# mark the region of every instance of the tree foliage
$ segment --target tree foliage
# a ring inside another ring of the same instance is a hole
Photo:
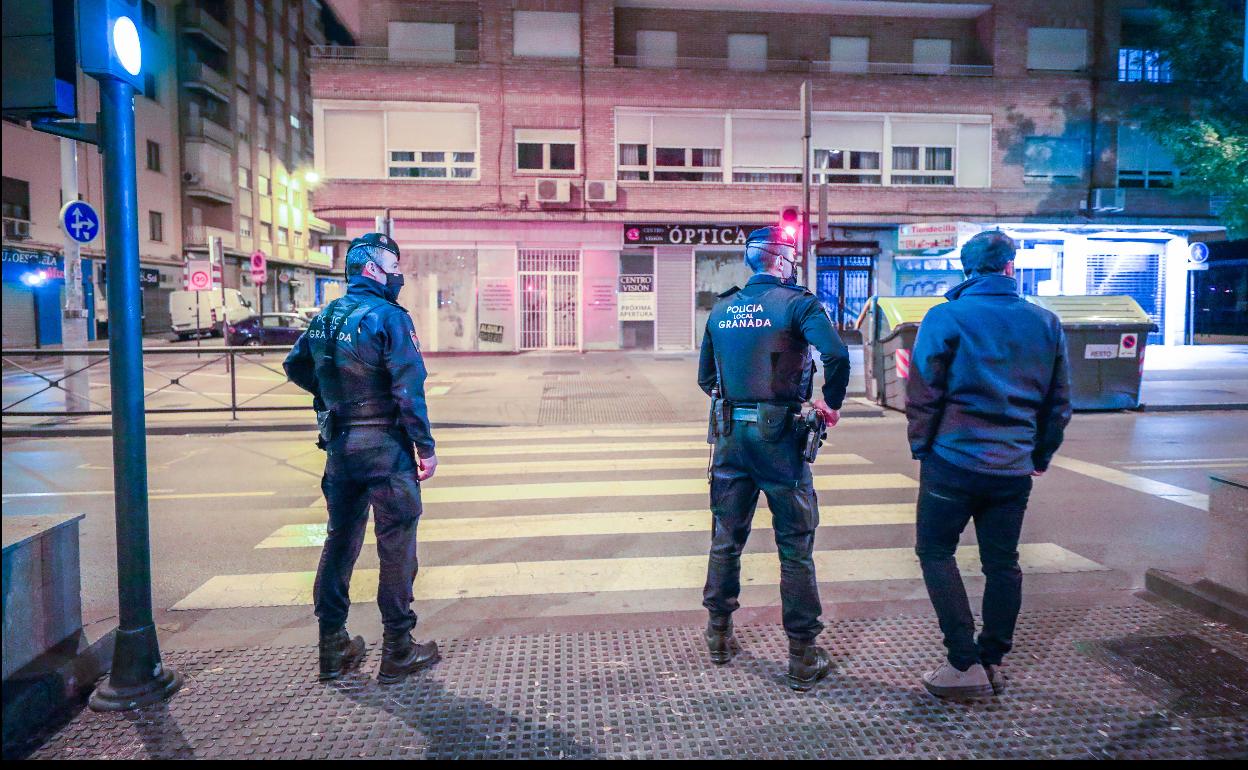
[[[1241,0],[1154,0],[1155,20],[1146,35],[1146,45],[1159,53],[1161,61],[1169,66],[1173,82],[1166,97],[1134,108],[1134,115],[1172,155],[1181,172],[1178,191],[1210,194],[1220,203],[1219,217],[1233,237],[1248,237],[1248,85],[1243,81],[1245,3]]]

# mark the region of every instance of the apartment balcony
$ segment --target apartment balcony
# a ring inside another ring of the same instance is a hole
[[[193,225],[185,227],[184,238],[184,246],[189,247],[207,247],[209,237],[220,237],[226,249],[237,249],[237,235],[233,231],[214,227],[200,225],[198,226]]]
[[[234,146],[234,136],[228,128],[210,119],[201,116],[189,119],[185,124],[185,137],[194,140],[207,140],[213,142],[228,150]]]
[[[457,64],[477,64],[479,60],[479,51],[474,49],[458,49],[454,50],[401,48],[380,46],[345,46],[331,45],[311,45],[310,57],[318,63],[332,62],[357,63],[394,64],[416,66],[441,66]]]
[[[795,73],[812,75],[829,74],[956,76],[967,77],[991,77],[994,73],[993,65],[961,64],[938,64],[899,62],[866,62],[768,59],[764,67],[734,66],[734,62],[726,58],[679,57],[658,61],[632,55],[615,55],[616,67],[630,69],[676,69],[751,72]]]
[[[191,197],[222,204],[233,204],[235,188],[232,180],[220,177],[188,167],[182,174],[182,180],[184,184],[186,194]]]
[[[230,47],[230,36],[228,27],[194,3],[188,3],[185,8],[181,27],[184,34],[197,37],[204,42],[219,49],[224,53],[229,53]]]
[[[233,89],[227,77],[211,67],[201,62],[183,65],[181,73],[183,84],[186,88],[198,91],[226,103],[230,102]]]

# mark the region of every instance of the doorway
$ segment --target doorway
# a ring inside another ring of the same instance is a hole
[[[520,350],[573,350],[579,348],[580,270],[580,251],[561,249],[519,249],[518,254],[520,329]]]

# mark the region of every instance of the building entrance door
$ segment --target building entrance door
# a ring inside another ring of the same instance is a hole
[[[579,348],[580,278],[580,250],[520,249],[518,255],[520,326],[520,348],[526,350],[542,349],[565,350]]]
[[[818,254],[817,259],[817,296],[826,309],[834,325],[847,341],[857,342],[856,321],[866,302],[873,292],[874,266],[874,256],[860,255],[832,255]]]

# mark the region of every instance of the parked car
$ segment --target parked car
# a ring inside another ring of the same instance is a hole
[[[232,346],[243,345],[251,346],[268,345],[282,345],[293,344],[308,326],[308,320],[298,313],[266,313],[258,316],[252,316],[236,323],[229,323],[226,328],[227,344]]]
[[[224,292],[217,290],[199,292],[180,290],[170,292],[169,305],[173,334],[180,340],[202,335],[214,336],[220,333],[224,324],[245,319],[254,312],[251,304],[238,289],[225,289]]]
[[[295,312],[305,317],[310,321],[320,314],[322,307],[307,306],[305,307],[299,307],[295,308]]]

